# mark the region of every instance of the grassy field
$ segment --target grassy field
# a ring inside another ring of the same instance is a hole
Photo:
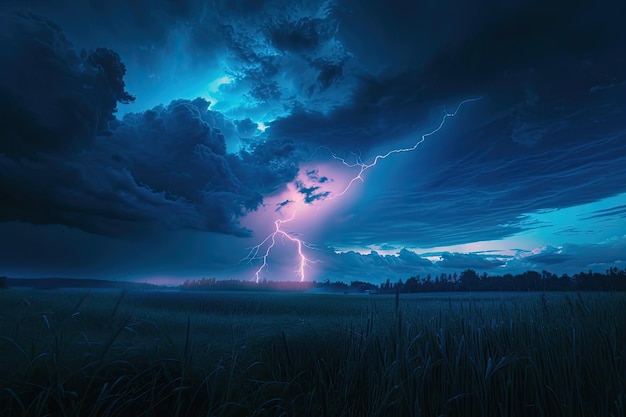
[[[404,296],[261,293],[144,292],[56,290],[42,291],[9,289],[0,292],[0,416],[553,416],[626,416],[626,295],[605,293],[459,294]]]

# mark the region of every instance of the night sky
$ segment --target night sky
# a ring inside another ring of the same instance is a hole
[[[372,282],[468,269],[500,274],[544,269],[559,274],[626,266],[626,4],[622,1],[476,0],[377,1],[149,0],[0,0],[0,275],[15,277],[64,276],[172,283],[199,277],[255,279],[286,280],[364,280]],[[262,257],[273,240],[250,252],[275,230],[277,220],[280,228],[264,269]],[[364,164],[395,149],[411,149],[380,159],[349,186]],[[300,276],[297,239],[308,262]]]

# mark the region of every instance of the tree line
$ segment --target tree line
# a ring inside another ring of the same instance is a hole
[[[459,274],[449,274],[443,273],[434,277],[429,274],[424,278],[417,276],[411,277],[404,282],[400,280],[394,284],[388,280],[380,285],[380,292],[394,292],[399,291],[403,293],[459,291],[626,291],[626,269],[611,267],[604,273],[590,271],[586,272],[582,271],[571,276],[567,274],[557,275],[545,270],[540,272],[534,271],[528,271],[518,274],[490,275],[485,272],[481,274],[472,269],[467,269]]]
[[[179,288],[187,290],[243,290],[258,291],[268,290],[299,291],[316,289],[340,292],[401,293],[478,291],[626,291],[626,269],[611,267],[604,273],[589,271],[575,274],[571,276],[567,274],[557,275],[544,270],[540,272],[528,271],[518,274],[490,275],[485,272],[481,274],[472,269],[467,269],[459,274],[455,273],[441,273],[433,276],[429,274],[424,277],[418,275],[394,282],[389,279],[379,284],[356,280],[349,282],[327,280],[304,282],[264,281],[257,283],[253,281],[227,280],[220,280],[216,278],[202,278],[198,280],[186,280]]]

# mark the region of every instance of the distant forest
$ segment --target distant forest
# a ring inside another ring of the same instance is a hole
[[[544,270],[540,273],[536,271],[528,271],[521,274],[489,275],[485,272],[481,274],[470,268],[460,273],[443,273],[433,276],[429,274],[424,277],[418,275],[392,283],[389,279],[378,285],[358,280],[347,283],[341,281],[297,282],[264,281],[259,283],[235,280],[219,280],[215,278],[204,278],[197,280],[187,280],[180,287],[181,289],[196,290],[272,290],[297,291],[318,289],[341,292],[397,293],[454,292],[463,291],[626,291],[626,269],[610,268],[604,273],[590,271],[577,273],[572,276],[565,274],[559,276]]]
[[[535,271],[528,271],[521,274],[489,275],[484,271],[481,275],[471,268],[459,273],[442,273],[438,275],[414,276],[407,279],[393,282],[388,279],[378,284],[358,280],[348,283],[341,281],[332,282],[328,280],[303,282],[267,281],[260,282],[236,280],[222,280],[215,278],[203,278],[196,280],[187,280],[177,287],[183,290],[235,291],[326,291],[352,293],[417,293],[475,291],[626,291],[626,269],[610,268],[604,273],[590,271],[577,273],[572,276],[565,274],[559,276],[544,270],[540,273]],[[49,278],[29,279],[20,279],[0,277],[0,289],[12,287],[29,287],[43,289],[66,288],[107,288],[152,289],[166,288],[152,284],[86,279]]]

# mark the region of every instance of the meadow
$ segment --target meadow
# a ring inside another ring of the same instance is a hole
[[[81,290],[49,290],[8,289],[0,292],[0,416],[460,416],[626,416],[626,293],[483,293],[400,295],[366,295],[278,293]]]

